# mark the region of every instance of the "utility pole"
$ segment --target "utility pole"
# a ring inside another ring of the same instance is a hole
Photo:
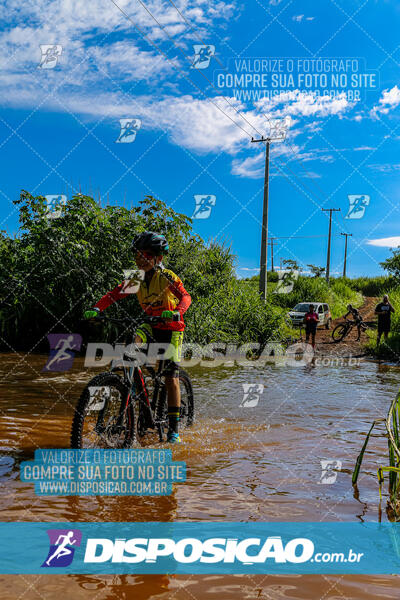
[[[266,143],[264,190],[263,207],[262,228],[260,262],[260,271],[259,290],[262,298],[265,302],[267,294],[267,259],[268,237],[268,212],[269,190],[269,161],[270,145],[272,141],[283,141],[286,136],[286,130],[288,126],[285,120],[272,122],[270,128],[270,135],[267,137],[262,136],[261,139],[251,139],[252,143]]]
[[[328,244],[327,257],[326,276],[326,280],[329,284],[330,270],[330,261],[331,239],[331,234],[332,216],[332,212],[338,212],[341,210],[339,209],[330,208],[328,209],[322,209],[322,211],[327,212],[329,211],[330,214],[329,219],[329,225]]]
[[[271,271],[274,272],[274,243],[277,238],[273,238],[271,237],[269,241],[271,246]]]
[[[269,191],[269,166],[270,138],[263,138],[256,140],[252,138],[251,143],[266,142],[265,168],[264,185],[263,210],[262,223],[261,249],[260,258],[260,268],[259,291],[263,300],[266,301],[267,291],[267,256],[268,234],[268,213]]]
[[[347,277],[346,276],[346,271],[347,253],[347,249],[348,239],[349,235],[350,237],[354,234],[345,233],[341,233],[341,235],[345,236],[345,248],[344,259],[343,278]]]

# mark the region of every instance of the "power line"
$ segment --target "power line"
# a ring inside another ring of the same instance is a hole
[[[189,62],[192,62],[191,58],[186,55],[179,45],[163,26],[142,1],[143,0],[138,0],[138,1],[171,41],[174,45]],[[262,137],[263,136],[251,122],[239,111],[236,108],[225,96],[221,96],[233,110],[253,129]],[[202,70],[199,70],[200,75],[207,81],[216,92],[220,94],[220,90],[216,88],[212,81],[204,74]],[[299,160],[297,159],[296,154],[289,143],[289,146],[295,157],[305,172],[308,173],[301,164]],[[298,177],[292,169],[291,170],[285,162],[284,166],[298,179]],[[315,193],[301,182],[302,186],[310,191],[311,195],[315,195]],[[272,120],[264,113],[263,113],[267,120],[270,121]],[[194,86],[198,89],[205,95],[203,91],[197,86]],[[240,127],[236,122],[231,119],[231,121]],[[228,116],[225,112],[220,109],[222,113]],[[193,83],[191,79],[189,77],[189,82]],[[284,175],[289,179],[289,178],[285,173]],[[115,4],[114,0],[110,0],[114,3]],[[318,207],[319,205],[317,201]]]
[[[248,132],[209,97],[205,93],[197,84],[193,82],[191,78],[187,76],[185,72],[176,65],[159,46],[152,41],[120,6],[113,0],[111,1],[125,17],[125,18],[131,22],[140,35],[171,63],[174,68],[181,73],[186,80],[190,83],[225,116],[238,127],[247,135],[251,137]],[[191,59],[184,53],[180,47],[144,4],[141,0],[138,0],[143,7],[183,55],[191,62]],[[248,119],[233,106],[225,96],[221,96],[234,111],[239,116],[255,131],[260,135],[262,135]],[[279,163],[275,162],[276,166],[289,181],[293,187],[295,187],[293,182],[289,176],[285,173]],[[201,70],[198,71],[219,94],[220,92],[208,78],[204,74]],[[299,189],[303,188],[308,189],[312,196],[316,196],[313,191],[300,181]],[[298,179],[297,175],[285,162],[285,166],[295,178]],[[270,121],[268,116],[264,114]]]
[[[185,22],[195,34],[197,38],[201,43],[202,44],[206,46],[208,44],[205,44],[203,40],[197,35],[195,29],[188,20],[182,13],[173,1],[174,0],[168,0],[168,2],[172,5],[182,18]],[[223,64],[218,58],[218,57],[214,55],[214,57],[224,70],[226,70],[226,68]]]
[[[229,119],[238,127],[248,136],[251,137],[249,133],[235,121],[207,96],[204,91],[187,76],[184,71],[177,66],[166,54],[163,50],[159,48],[157,44],[156,44],[144,33],[141,30],[125,11],[119,7],[115,0],[111,0],[111,1],[125,17],[132,23],[135,28],[146,41],[150,44],[168,60],[173,66],[177,70],[181,73],[186,80],[190,83],[207,99],[223,114]],[[235,109],[236,113],[238,111]]]
[[[186,59],[192,64],[192,59],[188,56],[185,53],[180,46],[168,32],[147,7],[141,0],[137,0],[158,25],[160,28],[167,36]],[[232,109],[249,125],[258,133],[259,133],[257,129],[249,122],[243,114],[238,111],[234,105],[230,103],[228,99],[224,96],[222,96]],[[213,82],[205,75],[201,69],[197,71],[220,95],[220,90],[214,86]],[[110,0],[113,2],[115,0]]]

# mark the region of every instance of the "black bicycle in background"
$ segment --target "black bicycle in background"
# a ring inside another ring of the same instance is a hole
[[[71,433],[71,448],[126,448],[149,433],[158,433],[159,442],[164,441],[164,434],[168,428],[167,395],[164,372],[165,360],[159,360],[157,370],[149,365],[141,365],[135,355],[137,351],[142,353],[144,349],[132,344],[133,352],[125,353],[119,361],[114,361],[110,370],[95,376],[85,387],[79,399],[74,414]],[[193,424],[194,417],[194,403],[192,386],[189,375],[180,367],[179,376],[181,395],[180,424],[187,427]],[[93,321],[108,321],[123,326],[131,331],[133,337],[136,324],[130,319],[118,319],[102,316],[94,318]],[[146,317],[142,321],[153,325],[165,321],[160,317]]]
[[[354,327],[358,325],[356,321],[346,319],[344,323],[339,323],[332,332],[332,338],[335,342],[339,342],[343,340],[351,331]],[[360,321],[360,326],[361,332],[365,332],[368,326],[364,321]]]

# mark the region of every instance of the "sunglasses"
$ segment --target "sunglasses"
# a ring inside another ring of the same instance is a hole
[[[145,260],[150,260],[154,258],[154,254],[150,252],[144,251],[136,251],[135,253],[135,257],[141,257],[147,259]]]

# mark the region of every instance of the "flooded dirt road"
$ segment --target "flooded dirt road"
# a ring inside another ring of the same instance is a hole
[[[41,374],[47,357],[4,354],[0,356],[0,436],[1,444],[0,473],[0,502],[2,521],[323,521],[377,521],[379,517],[379,497],[376,473],[377,465],[386,464],[387,442],[376,434],[371,438],[359,480],[359,497],[355,499],[351,481],[351,471],[371,422],[376,418],[385,416],[389,405],[400,384],[400,369],[366,361],[354,366],[315,366],[299,367],[277,366],[205,369],[198,367],[190,369],[195,391],[196,422],[193,428],[183,432],[183,445],[173,449],[173,459],[187,461],[187,482],[175,486],[173,495],[166,497],[115,497],[83,498],[35,496],[32,484],[19,481],[19,463],[33,458],[34,449],[68,447],[72,415],[75,403],[84,385],[96,371],[84,369],[82,359],[77,359],[72,370],[66,373]],[[118,598],[159,599],[281,599],[398,598],[399,576],[142,576],[32,575],[0,577],[0,597],[45,600],[56,598],[101,600]],[[341,461],[342,467],[334,484],[321,484],[321,460]],[[259,383],[265,387],[254,407],[243,407],[243,384]],[[386,519],[384,498],[382,520]]]

